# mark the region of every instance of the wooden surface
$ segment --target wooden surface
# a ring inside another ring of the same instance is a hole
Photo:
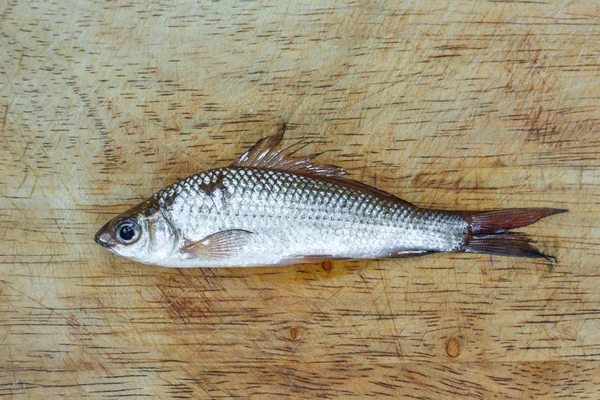
[[[16,1],[3,0],[0,9],[0,397],[15,398],[346,398],[600,398],[600,7],[596,1],[461,2],[375,1],[238,2]],[[423,206],[470,209],[544,206],[570,209],[525,230],[535,236],[541,249],[558,257],[558,263],[477,255],[438,255],[408,260],[327,263],[280,268],[172,270],[138,264],[115,257],[92,242],[93,234],[105,221],[177,179],[208,168],[227,164],[253,141],[276,130],[283,120],[289,124],[288,139],[313,138],[315,143],[306,151],[329,150],[320,160],[344,166],[352,176]]]

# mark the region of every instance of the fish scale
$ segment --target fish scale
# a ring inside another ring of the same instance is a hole
[[[277,151],[283,134],[282,130],[275,135],[263,138],[228,167],[209,170],[182,180],[158,192],[150,198],[109,221],[95,235],[96,242],[118,255],[141,262],[169,267],[219,267],[280,265],[334,259],[353,259],[415,256],[435,252],[460,251],[524,257],[555,259],[534,248],[526,235],[508,230],[532,224],[543,217],[567,211],[562,209],[541,208],[496,210],[479,212],[431,210],[417,207],[390,194],[348,178],[340,167],[312,163],[315,155],[296,158],[295,153],[303,147],[301,143]]]
[[[423,211],[418,208],[391,202],[336,183],[282,172],[240,168],[223,168],[208,171],[187,178],[157,193],[155,197],[174,227],[189,241],[197,241],[215,232],[236,229],[243,229],[254,233],[256,237],[245,246],[247,257],[237,257],[237,262],[250,256],[261,258],[256,263],[279,262],[273,258],[282,259],[321,254],[337,258],[379,257],[407,250],[448,251],[457,250],[463,242],[466,232],[466,221],[452,212]],[[220,181],[221,185],[209,186]]]

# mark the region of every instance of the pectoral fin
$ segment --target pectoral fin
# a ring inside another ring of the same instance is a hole
[[[188,241],[180,251],[180,252],[190,258],[203,258],[215,260],[226,258],[232,256],[247,244],[250,238],[253,233],[245,230],[225,230],[208,236],[199,241]]]

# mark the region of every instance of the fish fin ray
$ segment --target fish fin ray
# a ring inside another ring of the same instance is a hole
[[[279,265],[297,264],[306,263],[314,263],[328,261],[356,260],[357,258],[350,257],[336,256],[329,254],[315,254],[313,255],[293,255],[284,259],[285,260],[280,261]],[[430,254],[437,253],[437,251],[431,250],[409,250],[403,249],[401,250],[393,250],[376,256],[375,258],[409,258],[422,256]]]
[[[414,205],[392,194],[346,177],[344,169],[335,165],[313,163],[313,160],[324,152],[301,157],[293,157],[298,151],[309,145],[304,140],[281,150],[276,149],[283,139],[285,126],[275,134],[264,138],[260,140],[231,164],[231,168],[252,168],[285,172],[319,179],[343,185],[349,188],[384,199],[391,202],[408,206],[415,207]]]
[[[418,208],[417,206],[390,193],[376,188],[358,181],[343,177],[337,178],[322,178],[331,182],[340,184],[344,186],[370,195],[375,196],[390,202],[403,205],[409,207]]]
[[[264,138],[260,140],[231,164],[231,167],[238,167],[253,168],[282,171],[300,174],[312,174],[331,177],[338,176],[343,176],[345,173],[343,168],[333,165],[312,163],[312,160],[323,153],[315,154],[297,158],[293,158],[294,155],[309,144],[305,141],[301,141],[286,148],[279,150],[277,148],[283,138],[285,130],[285,126],[275,134]]]
[[[385,258],[409,258],[418,257],[435,253],[439,252],[438,251],[432,250],[399,250],[401,251],[396,251],[391,254]]]
[[[206,237],[199,241],[188,241],[179,252],[191,258],[198,257],[217,260],[229,257],[248,243],[250,237],[253,233],[249,231],[236,229],[217,232]]]
[[[476,235],[468,238],[464,247],[465,252],[479,253],[495,255],[532,258],[544,258],[547,260],[557,262],[556,257],[545,254],[541,252],[531,244],[532,242],[528,235],[520,232],[502,232],[498,233]]]
[[[473,235],[495,233],[530,225],[545,217],[569,211],[565,209],[541,208],[522,208],[520,209],[505,209],[479,212],[475,211],[463,211],[459,212],[466,220],[469,225]]]

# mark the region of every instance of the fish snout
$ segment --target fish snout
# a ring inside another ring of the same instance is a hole
[[[98,244],[102,246],[102,247],[109,248],[114,244],[114,239],[113,241],[112,236],[109,231],[110,227],[110,220],[109,222],[105,224],[102,228],[98,230],[94,237],[94,241]]]

